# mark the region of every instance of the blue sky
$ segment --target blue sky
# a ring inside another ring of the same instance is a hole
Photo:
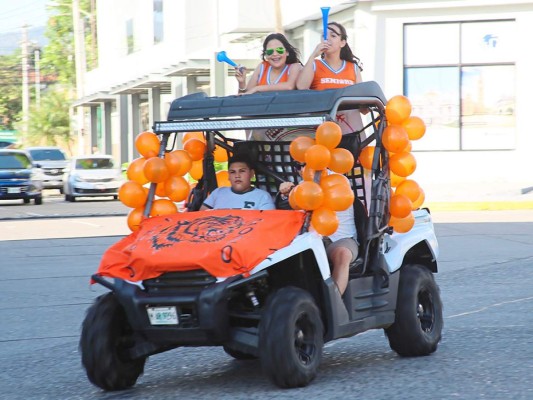
[[[20,31],[22,26],[26,23],[33,27],[44,26],[47,20],[46,7],[47,0],[0,0],[0,34],[12,32]]]

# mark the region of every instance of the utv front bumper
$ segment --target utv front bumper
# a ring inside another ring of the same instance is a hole
[[[142,287],[117,278],[113,284],[99,276],[93,276],[94,280],[111,289],[124,309],[130,324],[137,336],[155,345],[172,347],[192,345],[199,346],[206,345],[219,345],[229,340],[229,320],[227,307],[229,294],[228,286],[233,282],[240,279],[240,276],[229,278],[221,282],[216,282],[216,278],[201,270],[167,273],[157,278],[144,281]],[[178,323],[153,324],[149,317],[149,310],[168,308],[175,308]]]

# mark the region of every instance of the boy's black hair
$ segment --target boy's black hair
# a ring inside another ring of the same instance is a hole
[[[247,154],[243,153],[237,153],[228,159],[228,169],[230,168],[231,164],[238,162],[246,163],[245,164],[249,167],[247,168],[254,169],[255,171],[254,165],[250,158]]]

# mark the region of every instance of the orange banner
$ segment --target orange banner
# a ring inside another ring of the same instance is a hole
[[[138,281],[156,277],[166,272],[203,269],[216,277],[227,277],[248,272],[275,251],[288,245],[298,234],[303,224],[305,215],[302,211],[282,210],[229,210],[225,209],[182,213],[145,219],[141,224],[139,229],[110,247],[104,254],[97,272],[98,275],[134,281]]]

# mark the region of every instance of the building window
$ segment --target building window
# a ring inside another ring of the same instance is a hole
[[[413,108],[412,114],[420,117],[426,122],[428,135],[413,143],[413,150],[499,150],[514,149],[516,145],[515,98],[516,25],[514,20],[494,21],[424,24],[405,24],[404,29],[404,91],[411,101]],[[443,39],[435,43],[435,37]]]
[[[154,40],[154,44],[162,42],[164,38],[163,11],[163,0],[153,0],[153,18]]]
[[[130,19],[126,20],[126,34],[127,50],[127,54],[130,54],[134,52],[134,44],[135,46],[134,39],[134,30],[133,19]]]

